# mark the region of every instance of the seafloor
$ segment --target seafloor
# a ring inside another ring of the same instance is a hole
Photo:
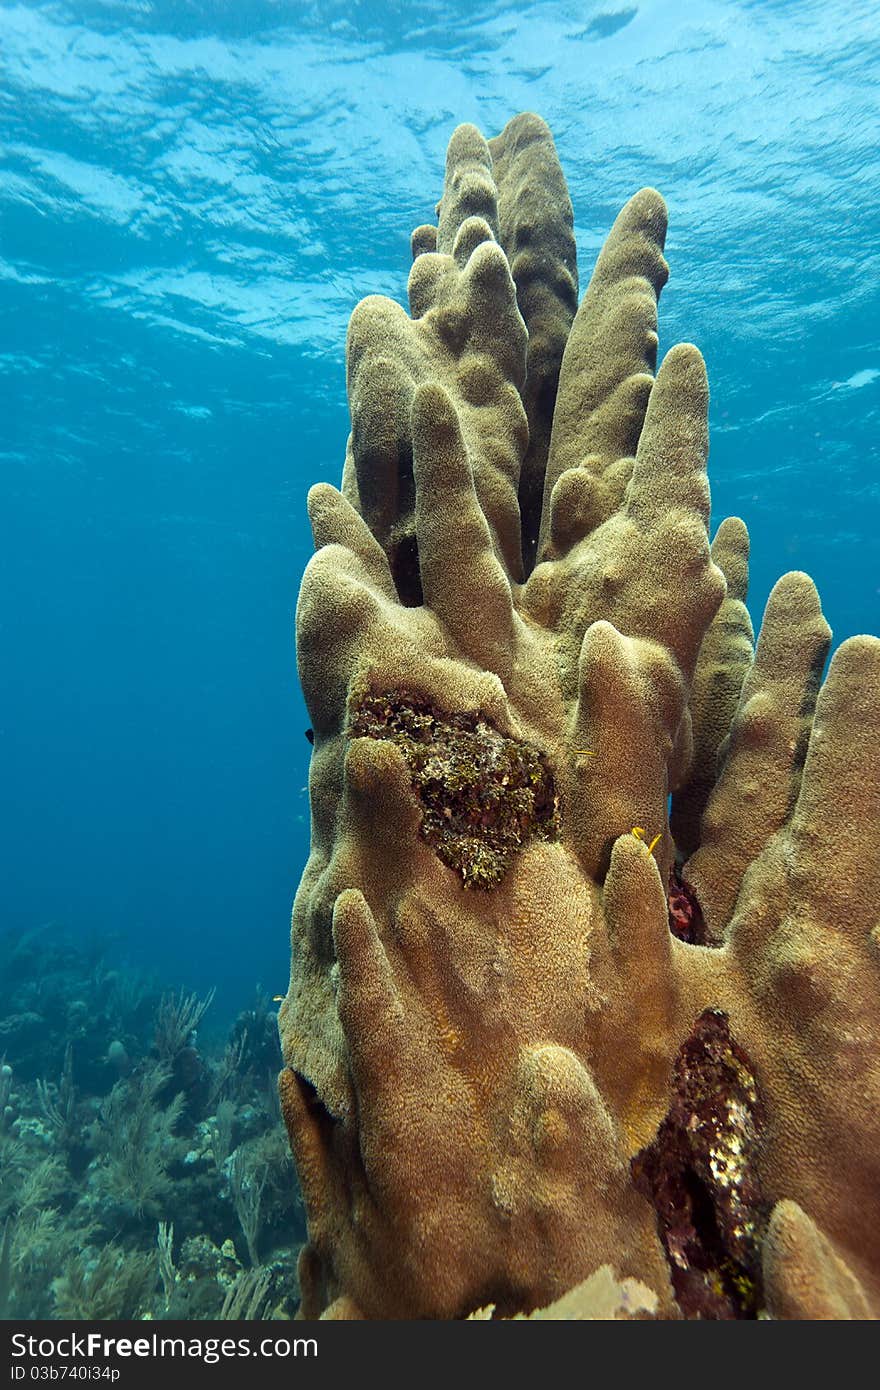
[[[296,1179],[278,1107],[276,1080],[280,1058],[274,1002],[257,988],[236,1017],[223,1020],[210,992],[201,997],[156,981],[115,956],[112,942],[96,939],[86,944],[49,925],[20,938],[0,939],[4,967],[0,988],[0,1314],[3,1318],[108,1320],[290,1317],[297,1307],[296,1259],[305,1232]]]

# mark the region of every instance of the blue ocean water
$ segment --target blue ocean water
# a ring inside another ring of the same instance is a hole
[[[621,203],[648,182],[668,200],[670,281],[661,301],[661,350],[685,338],[702,348],[711,375],[713,524],[729,513],[745,517],[753,539],[751,609],[757,622],[776,576],[799,567],[816,579],[836,638],[880,629],[878,436],[880,423],[880,155],[876,101],[880,22],[876,4],[858,0],[538,1],[529,5],[457,0],[316,0],[38,0],[0,5],[2,488],[0,566],[3,659],[0,899],[5,926],[19,933],[52,919],[81,934],[109,932],[166,979],[238,1000],[259,979],[273,994],[287,987],[289,906],[308,851],[306,715],[296,683],[292,619],[300,575],[312,548],[303,503],[312,481],[339,481],[347,429],[343,360],[346,320],[357,299],[374,290],[404,300],[410,228],[429,219],[441,188],[445,146],[456,123],[470,119],[491,135],[519,110],[537,110],[552,126],[573,199],[582,283]]]

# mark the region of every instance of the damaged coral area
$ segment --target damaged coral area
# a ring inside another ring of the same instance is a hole
[[[867,1318],[880,1312],[880,1041],[878,1029],[880,858],[880,641],[856,636],[838,647],[823,679],[831,636],[808,576],[788,573],[773,588],[756,642],[747,610],[748,532],[739,518],[724,519],[709,540],[707,374],[698,348],[679,343],[658,362],[657,301],[666,280],[666,205],[655,189],[642,189],[621,209],[580,297],[572,208],[549,128],[525,113],[488,141],[470,124],[453,133],[436,223],[413,232],[408,307],[371,295],[354,310],[346,348],[351,430],[340,489],[318,483],[308,497],[316,547],[297,608],[298,667],[313,726],[311,852],[294,905],[292,982],[282,1008],[282,1105],[307,1204],[308,1242],[300,1261],[303,1316],[389,1318],[462,1317]]]
[[[724,1320],[753,1317],[761,1306],[761,1240],[766,1220],[757,1179],[756,1158],[763,1127],[757,1084],[748,1058],[730,1036],[728,1019],[720,1010],[706,1010],[678,1053],[673,1070],[671,1106],[651,1144],[633,1157],[630,1168],[637,1188],[654,1205],[678,1304],[684,1315]]]
[[[403,756],[422,807],[421,836],[434,847],[441,861],[458,872],[465,886],[489,888],[501,880],[512,854],[531,838],[558,839],[560,823],[554,780],[545,755],[536,746],[501,735],[479,712],[446,713],[404,691],[367,695],[356,707],[349,734],[390,740]]]

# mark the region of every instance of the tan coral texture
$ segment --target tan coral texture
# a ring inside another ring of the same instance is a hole
[[[409,308],[373,295],[354,310],[346,348],[351,427],[341,490],[319,483],[308,496],[316,549],[303,581],[297,612],[298,667],[313,726],[311,851],[293,909],[291,986],[279,1013],[285,1064],[279,1088],[309,1218],[301,1265],[302,1317],[415,1319],[521,1315],[689,1318],[869,1318],[880,1309],[880,910],[880,641],[861,636],[842,643],[822,680],[831,637],[810,579],[789,573],[773,589],[756,646],[746,608],[748,533],[739,519],[723,520],[710,548],[706,369],[695,346],[671,346],[657,370],[657,300],[665,281],[666,205],[652,188],[637,192],[616,219],[579,305],[571,204],[548,126],[525,113],[489,142],[470,124],[452,134],[436,224],[414,232]]]

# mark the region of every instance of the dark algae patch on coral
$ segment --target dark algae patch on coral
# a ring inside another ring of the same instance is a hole
[[[458,872],[465,886],[489,889],[500,883],[514,852],[533,838],[552,840],[560,835],[559,805],[553,775],[545,754],[532,743],[504,736],[479,711],[447,712],[403,689],[368,694],[356,707],[350,729],[351,735],[391,740],[403,755],[423,810],[421,834],[447,866]]]
[[[653,1142],[633,1157],[631,1168],[636,1187],[654,1206],[677,1300],[687,1318],[726,1320],[756,1318],[761,1306],[761,1246],[767,1212],[757,1184],[753,1161],[763,1124],[762,1107],[750,1059],[730,1035],[728,1018],[721,1010],[709,1009],[702,1014],[678,1054],[674,1068],[670,1108]]]
[[[723,939],[717,939],[710,934],[696,893],[692,885],[684,880],[678,867],[674,865],[670,872],[667,895],[670,931],[678,939],[690,944],[711,947],[720,947],[723,943]]]

